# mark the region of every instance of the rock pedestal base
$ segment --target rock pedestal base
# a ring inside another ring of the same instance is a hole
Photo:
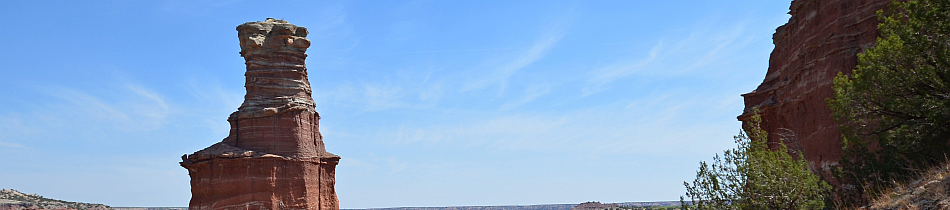
[[[191,179],[192,193],[193,197],[189,205],[191,210],[250,210],[269,209],[273,210],[288,209],[337,210],[339,206],[334,188],[335,168],[340,158],[326,158],[292,159],[269,154],[259,156],[231,158],[217,157],[194,163],[182,163],[182,166],[188,169]]]

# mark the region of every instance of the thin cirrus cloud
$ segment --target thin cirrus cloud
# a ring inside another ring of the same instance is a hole
[[[44,87],[35,94],[36,100],[19,107],[16,112],[0,115],[0,147],[19,149],[33,148],[47,151],[49,144],[82,144],[92,142],[99,144],[116,140],[116,136],[160,130],[168,124],[168,118],[175,114],[175,110],[162,95],[145,87],[134,85],[128,85],[123,88],[110,89],[107,93],[100,93],[69,87]],[[121,95],[121,97],[109,97],[108,95]]]
[[[618,62],[609,66],[592,70],[593,75],[588,80],[586,86],[582,89],[583,95],[581,96],[586,96],[606,89],[605,86],[621,78],[629,76],[645,68],[656,59],[663,46],[663,42],[662,40],[657,44],[648,52],[648,56],[637,61],[631,62]]]
[[[37,104],[34,109],[29,111],[41,116],[36,118],[41,120],[32,122],[31,126],[38,128],[48,128],[65,126],[79,130],[94,129],[114,130],[129,132],[148,131],[160,129],[166,124],[166,118],[172,114],[173,109],[160,94],[141,86],[129,85],[124,88],[119,88],[109,94],[118,94],[127,96],[116,98],[104,98],[92,93],[78,89],[65,87],[53,88],[47,91],[48,104]]]
[[[332,89],[326,90],[315,90],[313,96],[315,101],[320,109],[320,103],[329,103],[334,104],[334,107],[341,108],[353,109],[358,112],[374,112],[388,110],[395,108],[402,108],[413,107],[417,105],[414,101],[408,100],[410,95],[415,93],[402,85],[383,82],[363,82],[359,84],[347,83],[338,85]]]
[[[195,104],[182,112],[187,113],[199,118],[202,126],[206,126],[214,133],[221,134],[225,134],[229,131],[230,127],[228,122],[222,119],[226,118],[230,113],[237,110],[243,102],[245,93],[236,87],[228,88],[221,84],[220,81],[213,79],[206,79],[200,82],[195,78],[191,78],[187,84],[185,91],[190,94],[195,101],[200,102]]]
[[[538,98],[542,96],[551,92],[552,87],[547,85],[533,85],[526,88],[524,92],[524,96],[518,100],[507,103],[502,106],[500,110],[509,110],[520,106],[533,101]]]
[[[603,152],[612,153],[653,154],[654,151],[642,150],[642,148],[661,148],[684,147],[679,145],[696,140],[712,133],[727,131],[723,136],[728,136],[732,130],[724,129],[735,123],[730,123],[710,125],[705,122],[709,116],[698,115],[697,112],[720,107],[707,107],[706,101],[714,101],[722,95],[705,95],[677,90],[671,90],[638,100],[622,101],[580,109],[552,112],[520,113],[497,114],[490,111],[483,111],[473,119],[459,119],[452,122],[435,125],[421,125],[411,122],[407,122],[395,127],[381,129],[373,138],[385,144],[432,144],[448,147],[460,147],[512,151],[561,151],[578,150],[594,154]],[[701,146],[687,146],[686,150],[700,150]],[[696,115],[688,121],[681,120],[683,116]],[[692,129],[696,132],[679,132]]]
[[[484,77],[477,78],[465,82],[459,91],[464,92],[486,88],[490,85],[497,84],[499,88],[499,95],[503,94],[508,85],[508,79],[514,74],[520,70],[544,58],[569,31],[576,18],[576,13],[577,3],[566,9],[565,12],[553,18],[551,22],[545,26],[546,28],[542,35],[535,39],[531,47],[515,56],[511,59],[496,66],[493,71],[489,73]]]
[[[363,84],[363,100],[365,103],[366,111],[377,111],[404,106],[401,100],[405,96],[405,91],[400,86],[394,86],[378,84]]]
[[[24,149],[27,148],[27,147],[21,144],[5,142],[4,141],[0,141],[0,146],[5,147],[20,149]]]
[[[694,30],[687,37],[667,45],[665,40],[661,40],[646,52],[646,56],[639,58],[630,58],[615,62],[603,67],[593,69],[582,90],[582,96],[590,95],[610,88],[612,83],[637,75],[660,77],[673,77],[689,73],[695,75],[709,73],[705,67],[724,59],[723,55],[733,55],[732,51],[728,53],[723,52],[742,48],[749,44],[751,39],[747,38],[743,39],[747,34],[743,23],[734,24],[729,30],[713,30],[708,29]],[[687,61],[680,62],[675,60]]]
[[[513,59],[499,66],[485,77],[480,78],[466,82],[461,88],[462,92],[470,91],[484,88],[496,83],[499,87],[502,93],[507,86],[507,79],[519,70],[524,68],[544,57],[556,44],[564,35],[563,33],[555,32],[549,32],[549,33],[537,39],[532,46],[527,50],[518,55]]]
[[[428,72],[423,75],[416,75],[398,83],[391,83],[375,81],[363,83],[359,85],[349,84],[340,84],[332,91],[321,91],[313,96],[319,101],[344,102],[362,104],[363,111],[379,111],[402,107],[417,107],[416,101],[411,100],[406,96],[415,95],[418,100],[435,102],[447,96],[445,92],[457,89],[460,92],[467,92],[486,88],[492,85],[498,85],[500,94],[505,91],[509,78],[518,71],[542,59],[561,39],[565,33],[559,28],[555,28],[536,39],[532,46],[513,56],[508,60],[495,65],[489,64],[494,71],[469,79],[470,74],[465,74],[461,87],[445,83],[445,79],[453,76],[442,74],[430,67]],[[501,109],[505,110],[510,109],[531,101],[544,94],[550,92],[550,86],[542,87],[529,87],[525,92],[525,96],[517,100],[506,103]],[[402,84],[420,84],[418,85],[400,85]],[[487,64],[493,61],[486,61]]]
[[[41,131],[41,129],[37,127],[29,125],[29,121],[25,120],[22,114],[15,114],[4,116],[0,116],[0,147],[19,148],[28,148],[24,145],[16,142],[18,138],[21,139],[25,136],[35,135],[37,133]]]

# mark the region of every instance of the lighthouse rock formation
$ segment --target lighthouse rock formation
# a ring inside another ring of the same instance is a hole
[[[306,37],[308,33],[306,28],[293,25],[286,21],[269,18],[265,21],[245,23],[237,27],[241,50],[240,54],[246,61],[246,94],[243,104],[229,116],[230,134],[224,140],[192,154],[183,156],[180,165],[187,169],[191,178],[192,198],[188,207],[192,210],[273,209],[294,209],[339,210],[338,200],[334,189],[335,179],[335,168],[341,158],[326,151],[319,129],[319,115],[316,111],[305,64],[306,52],[311,43]]]
[[[773,38],[775,47],[771,54],[768,69],[763,82],[752,92],[744,94],[745,110],[738,120],[746,120],[752,113],[753,108],[758,108],[761,112],[763,129],[769,133],[769,140],[774,141],[782,138],[790,148],[802,153],[813,168],[823,171],[826,178],[830,175],[828,167],[836,164],[842,154],[839,126],[832,117],[832,113],[825,100],[833,95],[832,87],[834,78],[840,71],[849,74],[857,66],[857,54],[874,45],[879,33],[877,29],[878,19],[876,11],[886,8],[890,0],[793,0],[790,7],[791,18],[786,24],[777,28]]]

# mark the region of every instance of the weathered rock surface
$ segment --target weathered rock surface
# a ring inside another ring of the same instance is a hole
[[[875,12],[887,7],[889,0],[793,0],[790,7],[791,17],[787,24],[777,28],[773,38],[775,46],[770,58],[768,71],[763,82],[752,92],[744,94],[745,106],[744,114],[737,118],[744,121],[750,116],[753,108],[758,108],[761,112],[763,129],[768,132],[770,141],[785,138],[789,148],[802,153],[814,169],[824,170],[823,176],[831,175],[827,172],[828,167],[836,164],[842,154],[839,126],[833,119],[831,111],[824,100],[832,96],[833,79],[839,71],[849,75],[857,64],[857,54],[872,46],[879,35],[877,28],[878,20]]]
[[[305,65],[306,51],[310,44],[306,28],[293,25],[285,21],[269,18],[265,21],[245,23],[237,27],[241,48],[241,56],[245,58],[247,68],[245,86],[247,90],[244,103],[228,118],[231,128],[229,136],[222,141],[192,154],[183,156],[181,165],[187,169],[191,177],[192,197],[189,208],[193,210],[254,209],[304,209],[339,210],[335,187],[335,169],[340,157],[326,151],[319,129],[319,115],[316,111]]]
[[[110,207],[102,204],[93,204],[87,203],[71,202],[47,198],[34,194],[27,194],[11,189],[2,189],[0,192],[0,210],[29,210],[36,209],[59,210],[110,210]]]

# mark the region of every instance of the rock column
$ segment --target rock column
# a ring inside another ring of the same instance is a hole
[[[241,50],[240,54],[246,61],[246,93],[244,102],[228,119],[231,127],[229,136],[222,141],[192,154],[183,156],[180,164],[188,170],[191,178],[192,196],[189,206],[190,210],[283,209],[339,210],[335,187],[335,167],[341,158],[326,151],[319,130],[319,115],[315,110],[305,64],[306,50],[310,45],[306,28],[291,24],[286,21],[269,18],[265,21],[245,23],[237,27]]]

